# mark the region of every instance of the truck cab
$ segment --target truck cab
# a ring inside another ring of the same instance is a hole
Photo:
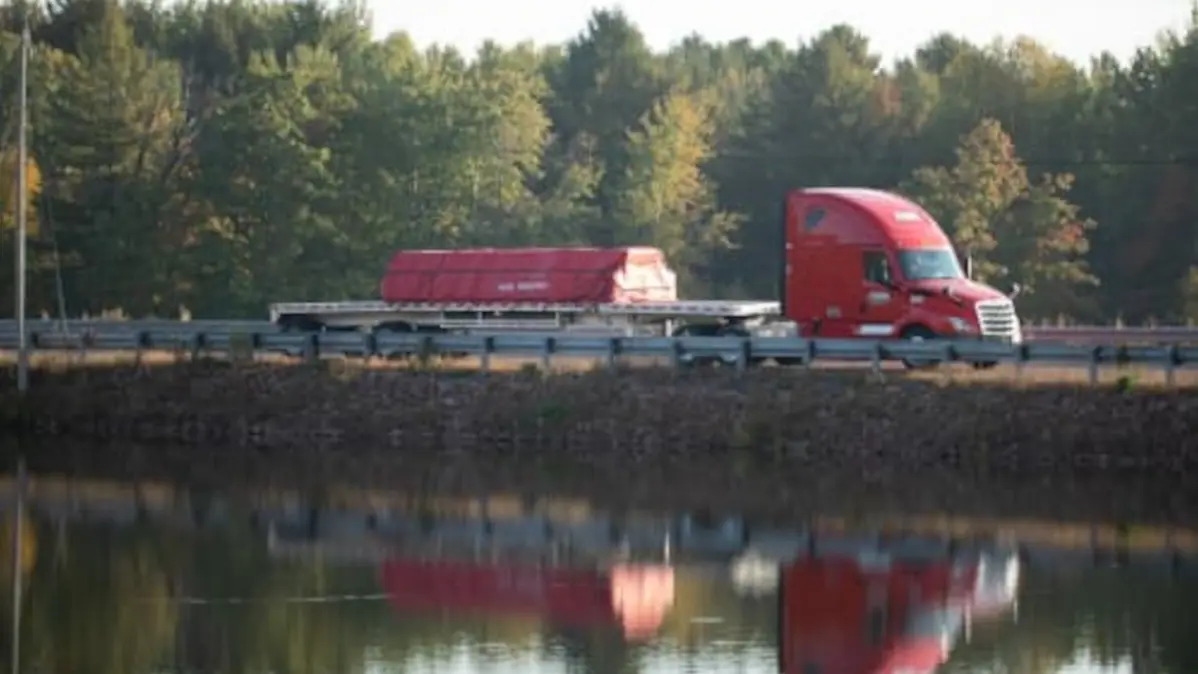
[[[860,188],[811,188],[789,191],[784,206],[784,260],[780,293],[783,316],[796,323],[799,335],[810,338],[930,339],[934,338],[995,340],[1015,344],[1023,340],[1012,299],[995,288],[969,280],[950,241],[933,217],[915,203],[890,192]]]

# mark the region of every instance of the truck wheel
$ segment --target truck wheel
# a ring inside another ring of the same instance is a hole
[[[670,337],[695,337],[716,336],[720,335],[720,326],[709,324],[684,324],[675,328]],[[685,368],[719,367],[722,363],[719,357],[703,357],[683,352],[680,356],[680,365]]]
[[[924,326],[917,325],[907,328],[901,335],[901,339],[917,342],[932,340],[937,338],[936,334]],[[908,369],[914,370],[919,369],[934,369],[940,365],[940,361],[935,359],[902,359],[903,365]]]
[[[276,326],[284,333],[294,333],[299,332],[304,333],[321,332],[323,328],[323,324],[318,320],[308,315],[293,315],[281,317]],[[302,354],[294,352],[288,348],[272,349],[272,352],[291,357],[301,356]]]
[[[288,316],[279,320],[278,325],[283,332],[320,332],[324,326],[320,321],[310,316]]]
[[[391,322],[376,324],[372,330],[376,337],[384,333],[398,333],[405,334],[413,332],[413,328],[410,324],[403,322]],[[408,354],[398,353],[390,353],[383,356],[383,360],[401,362],[409,360]]]

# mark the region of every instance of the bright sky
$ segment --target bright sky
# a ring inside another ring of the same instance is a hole
[[[1189,22],[1192,0],[798,0],[621,0],[618,4],[639,27],[654,47],[661,50],[694,32],[713,42],[748,37],[757,42],[778,38],[790,46],[840,22],[851,24],[869,37],[874,48],[888,61],[907,54],[935,33],[949,31],[983,43],[996,36],[1028,35],[1077,62],[1088,63],[1089,56],[1107,49],[1125,61],[1139,46],[1153,45],[1160,30],[1182,30]],[[368,0],[379,36],[398,30],[407,31],[419,44],[448,43],[471,52],[487,37],[506,45],[529,39],[541,44],[562,42],[582,32],[593,9],[617,6],[617,2],[595,2],[591,0],[438,0],[434,2],[407,2],[400,0]]]

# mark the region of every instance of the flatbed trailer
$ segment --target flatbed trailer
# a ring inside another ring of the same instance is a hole
[[[309,331],[336,330],[455,333],[484,333],[518,331],[559,331],[622,334],[707,334],[712,335],[746,331],[760,325],[782,320],[780,303],[771,301],[679,300],[671,301],[594,304],[555,303],[393,303],[378,301],[284,302],[269,305],[270,321],[284,330]]]

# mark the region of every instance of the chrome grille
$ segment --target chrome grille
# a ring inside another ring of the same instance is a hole
[[[1020,334],[1018,319],[1012,302],[1007,299],[984,300],[977,303],[976,309],[980,331],[983,337],[1018,338]]]

